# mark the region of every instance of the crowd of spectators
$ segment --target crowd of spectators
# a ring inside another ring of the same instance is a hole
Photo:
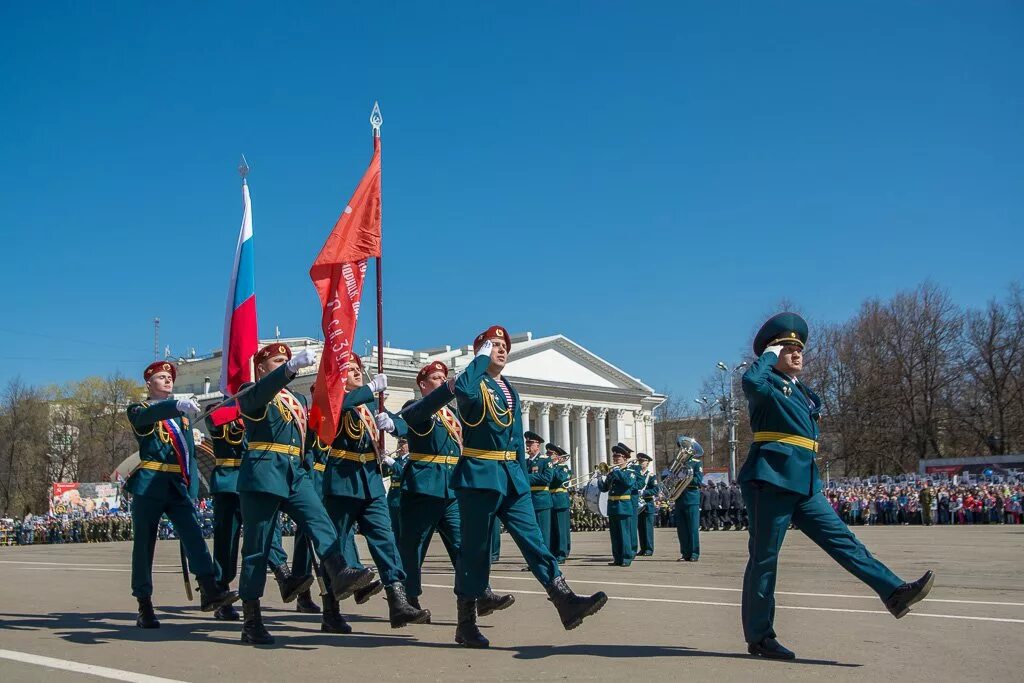
[[[1018,481],[973,484],[923,481],[892,483],[864,483],[838,480],[831,482],[824,492],[835,510],[848,525],[926,525],[1021,524],[1024,501],[1024,484]]]

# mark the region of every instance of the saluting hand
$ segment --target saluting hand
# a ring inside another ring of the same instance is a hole
[[[176,403],[176,407],[181,414],[194,418],[202,413],[202,409],[194,397],[186,399],[179,399]]]
[[[493,343],[489,340],[485,340],[481,345],[475,355],[477,357],[484,355],[490,357],[493,349]]]
[[[372,393],[378,393],[385,390],[388,385],[387,375],[382,373],[374,376],[367,385],[370,389]]]
[[[312,366],[316,363],[317,359],[316,351],[310,348],[304,348],[299,351],[286,363],[288,371],[293,374],[297,373],[299,369]]]
[[[394,433],[395,429],[395,424],[391,416],[384,412],[380,412],[375,417],[375,421],[378,428],[383,431],[390,433]]]
[[[775,354],[780,357],[783,349],[783,345],[773,345],[765,348],[764,353],[768,353],[770,352]]]

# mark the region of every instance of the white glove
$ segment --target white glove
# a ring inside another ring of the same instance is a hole
[[[390,433],[394,433],[395,429],[395,424],[391,416],[384,412],[380,412],[375,417],[375,421],[378,428],[383,431]]]
[[[780,357],[783,349],[783,345],[774,345],[766,347],[764,353],[768,353],[770,352],[775,354]]]
[[[190,398],[186,399],[181,399],[177,400],[176,405],[177,410],[182,414],[193,418],[201,414],[202,410],[195,398]]]
[[[204,440],[204,436],[202,432],[198,429],[193,429],[194,443],[196,447],[201,446]]]
[[[367,386],[369,387],[372,393],[378,393],[385,390],[388,386],[388,382],[386,374],[376,374],[370,381]]]
[[[314,365],[317,360],[317,356],[316,351],[310,348],[304,348],[299,351],[286,363],[287,369],[291,374],[297,374],[298,370]]]
[[[389,467],[394,466],[395,462],[395,458],[386,455],[382,459],[383,463]]]
[[[493,347],[493,343],[489,340],[485,340],[481,345],[475,355],[477,357],[484,355],[490,357]]]

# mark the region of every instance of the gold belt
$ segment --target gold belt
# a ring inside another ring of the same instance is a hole
[[[816,454],[819,450],[819,445],[817,441],[805,437],[783,433],[775,432],[755,432],[753,435],[754,442],[779,442],[797,446],[814,451]]]
[[[300,457],[304,454],[298,446],[281,444],[269,442],[248,442],[248,451],[267,451],[296,457]]]
[[[410,453],[408,458],[412,461],[429,464],[441,464],[454,465],[458,463],[458,456],[451,456],[440,454]]]
[[[470,457],[488,460],[503,461],[513,461],[517,459],[517,453],[514,451],[501,451],[487,450],[464,447],[462,450],[462,455]]]
[[[320,472],[324,472],[326,469],[326,464],[324,463],[318,463],[318,462],[313,464],[313,469],[316,471]]]
[[[215,462],[215,467],[239,467],[243,461],[241,459],[231,458],[218,458]]]
[[[620,495],[618,496],[609,496],[607,501],[620,501],[631,500],[632,496],[628,495]]]
[[[559,488],[555,489],[551,489],[550,491],[552,494],[559,493],[567,493],[567,489],[565,488]]]
[[[181,466],[175,464],[168,464],[152,461],[141,461],[139,467],[142,469],[162,472],[182,474]]]
[[[531,492],[535,492],[550,491],[549,487],[545,486],[531,486],[530,488]]]
[[[362,463],[370,462],[376,460],[376,455],[374,452],[364,453],[357,453],[339,449],[331,448],[328,454],[331,457]]]

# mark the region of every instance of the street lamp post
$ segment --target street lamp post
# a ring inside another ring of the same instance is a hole
[[[704,407],[709,423],[709,450],[707,451],[709,458],[708,467],[714,467],[714,417],[713,408],[720,403],[719,399],[711,400],[707,396],[702,396],[701,398],[693,400],[698,404]]]
[[[735,405],[734,396],[734,374],[747,366],[748,362],[743,362],[731,369],[723,362],[717,362],[717,368],[727,374],[728,388],[728,394],[722,407],[729,429],[729,480],[733,483],[736,479],[736,452],[737,448],[736,429],[738,422],[738,410]]]

